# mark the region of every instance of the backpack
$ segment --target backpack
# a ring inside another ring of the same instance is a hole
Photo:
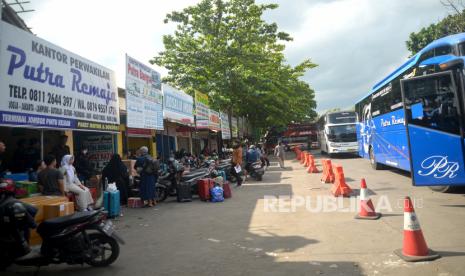
[[[210,189],[211,198],[211,202],[222,202],[224,201],[223,188],[222,188],[218,185]]]
[[[155,160],[150,157],[147,157],[144,162],[143,168],[142,171],[145,174],[151,175],[155,175],[157,174],[160,167],[158,160]]]

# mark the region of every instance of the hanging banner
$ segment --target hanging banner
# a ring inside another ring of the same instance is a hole
[[[238,138],[238,122],[237,118],[233,117],[232,118],[232,134],[233,138]]]
[[[210,110],[209,113],[210,114],[209,119],[209,129],[215,131],[221,131],[220,113],[216,111],[212,110]]]
[[[229,117],[227,113],[220,113],[221,119],[221,125],[222,139],[229,140],[227,139],[231,139],[231,136],[229,122]]]
[[[156,71],[127,55],[126,56],[126,99],[127,121],[127,126],[133,128],[139,128],[163,130],[163,95],[161,89],[161,75]]]
[[[165,119],[187,125],[194,125],[193,104],[193,98],[189,95],[184,92],[177,89],[167,84],[163,84],[163,95],[164,99],[163,116]]]
[[[105,131],[119,131],[119,107],[115,73],[111,70],[44,40],[0,20],[0,125],[28,126],[67,129],[85,129]]]
[[[208,129],[209,127],[210,116],[209,102],[208,95],[202,93],[198,91],[195,92],[196,122],[196,127],[199,129]]]

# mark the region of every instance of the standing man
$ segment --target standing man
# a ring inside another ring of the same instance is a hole
[[[242,170],[243,170],[242,165],[243,161],[242,152],[242,148],[239,142],[233,145],[232,163],[231,174],[236,177],[237,181],[237,186],[241,186],[242,182],[241,173],[236,171],[236,167],[241,169]]]
[[[59,165],[57,164],[60,164],[63,157],[63,156],[71,154],[70,153],[70,149],[66,144],[68,140],[68,136],[64,135],[61,135],[60,138],[60,143],[53,148],[52,153],[56,158],[56,163],[58,167]]]
[[[279,164],[281,168],[284,168],[284,153],[285,155],[284,147],[281,141],[280,141],[276,147],[275,146],[274,155],[278,157]]]

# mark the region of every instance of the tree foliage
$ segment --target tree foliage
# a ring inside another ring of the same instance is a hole
[[[309,85],[300,79],[307,70],[316,66],[308,59],[294,67],[285,63],[283,42],[293,40],[288,33],[279,32],[276,23],[268,23],[261,19],[264,11],[277,8],[276,4],[256,4],[254,0],[203,0],[197,5],[188,7],[181,11],[174,11],[166,16],[165,23],[176,23],[175,33],[162,37],[165,49],[149,62],[165,67],[170,72],[164,81],[171,83],[192,94],[196,89],[209,95],[213,108],[226,111],[231,115],[246,117],[254,127],[265,128],[272,125],[283,125],[293,121],[300,121],[316,117],[315,109],[314,92]]]
[[[432,24],[427,27],[422,28],[420,31],[411,33],[408,41],[406,41],[407,48],[411,53],[412,56],[430,43],[435,40],[449,35],[458,33],[465,32],[465,7],[461,1],[446,0],[442,4],[453,11],[453,14],[449,15],[437,23]]]

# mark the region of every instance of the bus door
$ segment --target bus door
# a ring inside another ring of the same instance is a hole
[[[401,81],[402,91],[402,99],[404,104],[405,120],[408,135],[412,178],[413,185],[422,186],[452,186],[465,185],[464,146],[463,122],[461,118],[462,109],[458,97],[458,89],[452,71],[448,71],[407,79]]]

